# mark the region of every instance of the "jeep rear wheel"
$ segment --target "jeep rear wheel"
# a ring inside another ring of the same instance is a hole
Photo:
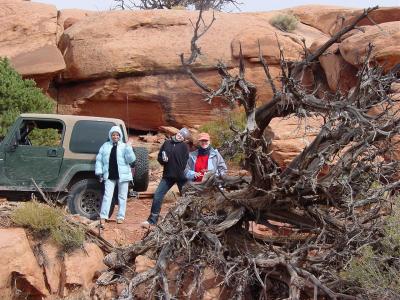
[[[79,181],[72,186],[69,193],[68,198],[68,208],[72,214],[78,214],[85,217],[93,220],[98,218],[100,212],[102,195],[101,190],[101,184],[95,179],[85,179]]]

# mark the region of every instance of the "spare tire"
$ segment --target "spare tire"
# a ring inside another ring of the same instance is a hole
[[[133,189],[134,191],[141,192],[146,191],[148,187],[149,181],[149,160],[148,151],[146,148],[142,147],[133,147],[133,150],[136,156],[136,160],[132,169],[133,179],[134,184]]]

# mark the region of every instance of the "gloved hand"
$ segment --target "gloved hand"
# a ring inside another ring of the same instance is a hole
[[[97,177],[100,183],[103,182],[104,178],[103,179],[103,175],[99,174],[101,175],[97,175]]]

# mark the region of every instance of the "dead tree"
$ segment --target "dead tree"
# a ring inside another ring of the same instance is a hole
[[[115,4],[115,8],[124,10],[127,9],[172,9],[175,7],[193,7],[194,9],[213,10],[222,10],[227,7],[239,8],[237,7],[241,4],[235,0],[114,0]]]
[[[194,36],[191,43],[192,55],[187,59],[181,54],[183,68],[196,84],[206,95],[206,101],[211,102],[214,97],[223,97],[230,105],[243,105],[247,118],[246,130],[238,133],[236,141],[243,147],[247,166],[251,174],[251,181],[241,178],[217,178],[211,175],[200,185],[188,185],[185,194],[159,225],[152,230],[142,241],[111,253],[104,260],[110,271],[100,278],[100,283],[107,284],[107,279],[122,275],[128,278],[126,287],[119,299],[132,299],[138,285],[147,285],[148,297],[175,298],[201,298],[203,294],[202,278],[205,268],[212,268],[220,280],[224,295],[236,299],[356,299],[357,291],[339,276],[340,271],[356,253],[358,248],[368,245],[379,246],[385,215],[390,214],[392,194],[399,188],[400,182],[396,176],[399,163],[391,158],[392,138],[400,133],[400,118],[399,105],[388,96],[391,84],[399,80],[400,66],[385,74],[377,67],[373,67],[368,56],[359,72],[357,85],[348,93],[317,92],[318,85],[311,91],[303,87],[301,79],[306,70],[317,72],[318,58],[331,45],[356,26],[358,22],[376,8],[367,9],[350,25],[344,28],[312,54],[307,54],[302,61],[292,62],[286,61],[281,50],[281,88],[274,84],[266,61],[260,52],[260,60],[274,96],[260,107],[256,108],[257,87],[245,79],[245,63],[240,59],[239,74],[233,76],[221,62],[217,67],[221,80],[220,88],[213,89],[200,81],[190,68],[200,53],[197,41],[211,25],[205,26],[201,10],[194,28]],[[273,118],[290,115],[306,118],[313,115],[322,116],[325,122],[315,139],[284,169],[280,168],[269,155],[271,141],[263,133]],[[252,222],[264,225],[278,232],[280,227],[270,221],[277,221],[294,233],[289,237],[270,237],[255,235],[250,229]],[[155,267],[138,274],[128,268],[137,256],[145,254],[157,260]],[[172,264],[179,266],[174,287],[170,286],[167,269]],[[238,190],[230,191],[219,189],[219,183],[225,180],[228,187],[236,186]]]

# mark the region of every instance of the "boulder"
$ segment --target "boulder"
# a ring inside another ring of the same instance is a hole
[[[6,229],[0,229],[0,299],[9,299],[13,298],[12,287],[17,288],[20,292],[20,297],[32,297],[29,299],[40,299],[48,294],[43,275],[43,270],[39,265],[32,251],[24,229],[20,228],[10,228]]]
[[[300,119],[294,116],[287,118],[275,118],[271,121],[268,129],[267,129],[265,134],[272,138],[271,152],[272,151],[271,157],[278,163],[278,165],[284,168],[307,146],[311,143],[319,132],[323,122],[322,118],[313,118],[309,117],[305,119]]]
[[[18,73],[25,77],[32,75],[32,76],[39,75],[52,77],[55,74],[65,69],[65,63],[62,55],[59,49],[54,45],[45,45],[41,47],[29,52],[25,52],[17,55],[11,58],[11,63]]]
[[[92,286],[93,279],[97,271],[102,271],[107,268],[103,263],[104,256],[100,248],[96,244],[92,243],[86,243],[84,246],[84,250],[76,250],[70,254],[66,254],[64,259],[65,269],[65,287],[72,288],[78,286],[87,289]]]
[[[56,44],[57,20],[57,11],[55,6],[34,2],[20,1],[0,0],[0,27],[2,31],[0,38],[0,57],[4,56],[10,58],[12,64],[21,75],[26,78],[34,79],[39,87],[45,92],[49,89],[49,84],[56,74],[65,69],[65,65],[63,57]]]
[[[91,15],[98,14],[100,12],[84,10],[76,9],[63,9],[58,12],[57,25],[57,44],[64,30],[70,27],[82,19],[83,19]]]
[[[89,16],[80,20],[78,25],[67,28],[60,39],[59,45],[68,67],[63,74],[64,81],[110,77],[120,74],[139,75],[170,72],[180,72],[181,67],[180,54],[184,53],[187,57],[190,52],[190,43],[193,33],[192,21],[197,20],[197,12],[182,10],[150,10],[146,11],[115,11]],[[298,57],[302,53],[300,44],[285,33],[278,31],[268,23],[273,13],[239,13],[234,15],[218,12],[214,23],[207,33],[198,41],[203,54],[196,62],[193,68],[202,70],[213,69],[218,62],[222,61],[229,67],[237,64],[237,44],[242,38],[251,37],[252,41],[242,47],[245,52],[258,53],[257,39],[264,39],[266,43],[271,41],[276,44],[275,32],[288,57]],[[212,12],[205,12],[204,17],[207,23],[212,17]],[[269,45],[265,44],[264,49],[267,53]]]
[[[337,6],[315,5],[305,5],[288,9],[287,11],[297,17],[301,22],[310,26],[316,28],[329,35],[333,35],[346,26],[352,23],[356,17],[358,17],[363,11],[363,9],[348,8]],[[357,25],[361,26],[379,24],[396,21],[400,21],[400,7],[383,7],[371,12],[368,18],[362,19]]]
[[[367,54],[369,44],[371,43],[373,47],[371,55],[371,60],[374,61],[383,67],[385,71],[387,71],[400,62],[400,21],[395,22],[390,22],[381,24],[379,26],[362,26],[362,31],[358,30],[354,30],[339,44],[340,53],[346,61],[355,66],[360,66],[365,59]]]
[[[269,24],[269,19],[278,14],[279,13],[274,13],[262,27],[251,27],[238,33],[232,41],[232,54],[234,58],[239,58],[240,46],[242,47],[242,51],[243,57],[249,59],[250,62],[255,62],[259,63],[259,57],[260,51],[269,64],[279,64],[280,54],[279,45],[284,53],[285,59],[290,61],[302,59],[304,55],[303,47],[305,43],[308,48],[313,42],[322,39],[326,39],[328,36],[315,28],[299,23],[296,29],[291,33],[281,31]]]
[[[356,84],[357,80],[356,76],[359,69],[345,61],[341,55],[339,49],[339,44],[335,43],[329,48],[327,50],[324,54],[319,57],[319,61],[324,71],[329,87],[333,91],[338,91],[346,92],[350,90]],[[328,40],[323,39],[317,41],[312,44],[310,48],[310,52],[314,52]]]
[[[0,57],[5,56],[11,58],[23,53],[28,53],[32,51],[43,47],[47,45],[56,45],[57,17],[57,10],[55,6],[41,3],[24,1],[0,0],[0,26],[1,30],[0,41]]]
[[[351,16],[354,11],[360,11],[355,9],[340,7],[342,6],[313,5],[305,5],[292,8],[286,10],[287,12],[292,14],[298,18],[301,23],[305,24],[320,30],[321,31],[326,34],[331,35],[333,34],[333,28],[335,28],[341,24],[343,19],[347,17],[347,16]]]
[[[356,25],[360,26],[373,25],[385,23],[389,22],[400,21],[400,7],[383,7],[369,13],[368,18],[364,18]],[[355,10],[351,12],[348,11],[345,15],[344,19],[340,22],[336,22],[334,26],[330,30],[332,34],[336,33],[346,26],[352,23],[362,12],[362,10]]]

